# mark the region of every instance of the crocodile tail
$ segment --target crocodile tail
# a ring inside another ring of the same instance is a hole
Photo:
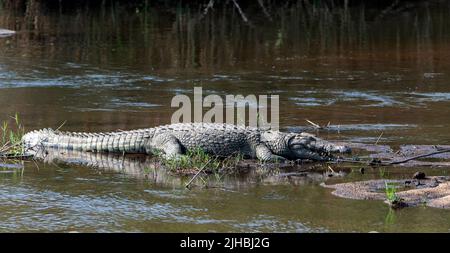
[[[42,130],[37,130],[29,132],[22,137],[22,144],[24,145],[24,149],[27,150],[35,150],[40,146],[47,146],[48,141],[54,134],[54,130],[50,129],[40,129]]]
[[[129,153],[146,153],[145,146],[146,138],[149,138],[152,130],[148,129],[129,131],[102,133],[81,133],[56,131],[51,129],[42,129],[25,134],[22,139],[26,151],[35,152],[43,148],[54,148],[83,151]]]

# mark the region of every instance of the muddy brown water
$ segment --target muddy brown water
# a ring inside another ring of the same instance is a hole
[[[177,94],[192,95],[194,86],[202,86],[205,94],[276,94],[280,96],[280,123],[283,130],[316,132],[307,126],[306,119],[322,124],[332,123],[329,130],[317,132],[323,138],[342,141],[374,143],[382,133],[379,143],[396,147],[405,144],[450,144],[450,108],[450,5],[444,2],[411,6],[397,15],[376,16],[377,11],[358,8],[300,15],[309,10],[296,6],[277,12],[272,23],[257,13],[249,16],[252,25],[244,24],[238,14],[226,15],[218,11],[199,19],[197,11],[181,9],[167,14],[153,9],[147,11],[131,11],[118,7],[93,12],[59,13],[55,11],[34,14],[35,18],[31,19],[13,11],[0,9],[0,27],[17,31],[16,35],[0,39],[0,119],[6,119],[17,112],[28,129],[59,126],[65,121],[64,129],[76,131],[104,131],[148,127],[169,123],[171,114],[176,109],[170,107],[171,98]],[[288,180],[225,180],[222,187],[185,189],[178,179],[157,182],[117,171],[103,171],[80,165],[39,163],[26,163],[23,170],[8,165],[0,171],[0,232],[34,231],[114,231],[181,232],[187,231],[336,232],[433,232],[450,230],[450,211],[418,206],[392,213],[382,201],[365,201],[341,199],[330,194],[330,190],[319,186],[325,179],[327,183],[382,178],[405,178],[422,169],[431,175],[448,175],[448,168],[406,168],[366,169],[364,174],[359,174],[359,168],[340,166],[334,169],[346,171],[346,176],[292,182]]]

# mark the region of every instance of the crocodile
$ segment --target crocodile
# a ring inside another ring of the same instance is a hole
[[[276,161],[299,160],[307,160],[324,161],[332,159],[332,153],[348,153],[352,150],[344,145],[338,145],[321,139],[309,133],[291,133],[229,124],[215,123],[178,123],[150,128],[127,131],[122,131],[99,133],[66,132],[49,129],[36,130],[23,135],[22,142],[26,153],[30,154],[44,148],[53,148],[93,152],[126,153],[161,154],[165,157],[174,158],[183,156],[187,150],[199,148],[209,154],[224,157],[239,154],[246,158],[256,158],[264,162]]]

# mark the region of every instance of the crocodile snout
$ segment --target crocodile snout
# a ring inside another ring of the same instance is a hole
[[[322,140],[318,140],[317,143],[318,144],[317,149],[323,152],[323,151],[329,153],[337,153],[348,154],[352,152],[352,150],[349,146],[343,145],[339,145]]]

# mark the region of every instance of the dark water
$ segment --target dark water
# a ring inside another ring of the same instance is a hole
[[[27,129],[59,126],[65,121],[64,129],[78,131],[103,131],[149,127],[167,123],[175,109],[170,107],[171,98],[177,94],[192,95],[194,86],[202,86],[205,94],[280,94],[280,120],[282,130],[299,131],[307,129],[306,119],[322,124],[332,123],[330,130],[316,133],[326,139],[374,143],[382,133],[379,143],[395,146],[403,144],[450,144],[450,108],[450,5],[444,1],[431,4],[415,3],[393,13],[380,14],[380,10],[360,7],[324,9],[301,5],[271,11],[271,20],[260,12],[247,13],[250,23],[244,23],[238,13],[229,6],[224,11],[216,10],[202,17],[202,10],[182,7],[166,12],[154,8],[133,10],[116,5],[105,8],[67,12],[50,11],[38,12],[25,16],[19,12],[0,9],[0,27],[19,31],[17,35],[0,39],[0,120],[19,113]],[[226,187],[186,190],[177,178],[161,182],[117,172],[97,170],[84,166],[57,164],[43,164],[25,163],[25,170],[4,169],[0,176],[0,231],[268,231],[316,232],[329,231],[428,231],[450,231],[450,212],[426,207],[411,208],[392,213],[381,201],[360,201],[337,198],[319,185],[324,179],[297,182],[263,179],[249,182],[227,179]],[[327,183],[349,180],[379,178],[383,174],[377,169],[369,170],[363,176],[350,168],[335,168],[351,173],[344,178],[327,178]],[[388,177],[405,177],[422,168],[390,168]],[[431,174],[447,174],[447,168],[434,169],[423,168]]]

